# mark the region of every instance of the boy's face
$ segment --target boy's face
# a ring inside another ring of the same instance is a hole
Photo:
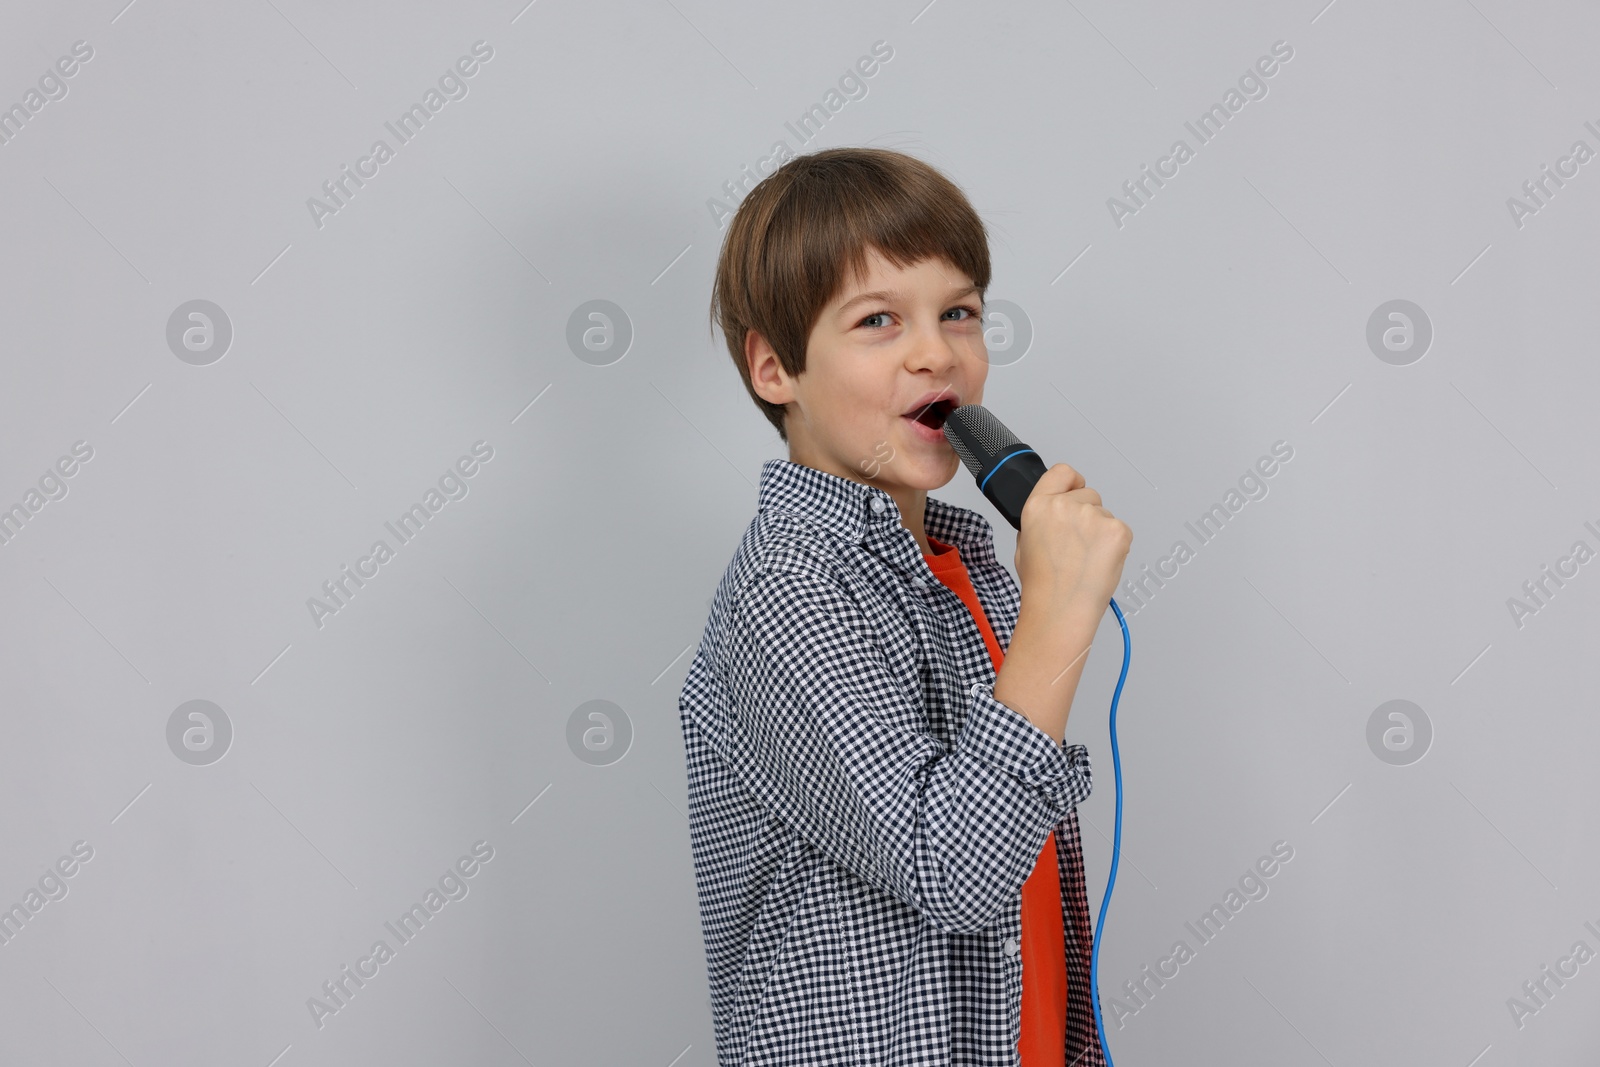
[[[850,279],[823,310],[808,337],[805,372],[794,378],[787,374],[766,342],[752,331],[745,344],[755,388],[765,400],[787,406],[786,425],[791,461],[884,489],[931,490],[946,485],[961,464],[940,428],[916,423],[917,413],[941,426],[946,407],[980,402],[989,364],[982,332],[981,296],[970,279],[944,260],[929,259],[898,269],[875,249],[869,249],[866,276]]]

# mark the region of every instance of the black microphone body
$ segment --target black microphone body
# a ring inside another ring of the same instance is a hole
[[[1022,508],[1038,481],[1048,469],[1041,457],[1028,445],[1022,442],[982,405],[968,404],[956,408],[947,416],[943,429],[944,434],[978,484],[984,495],[1016,530],[1020,530]]]

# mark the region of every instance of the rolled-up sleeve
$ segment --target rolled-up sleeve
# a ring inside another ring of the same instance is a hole
[[[762,569],[742,590],[729,618],[729,680],[733,709],[723,737],[726,758],[754,797],[835,862],[914,908],[936,927],[950,933],[970,933],[988,927],[1032,871],[1047,833],[1091,792],[1088,750],[1081,745],[1062,746],[1016,711],[997,701],[989,684],[971,686],[965,720],[952,747],[929,733],[920,688],[894,672],[869,620],[841,583],[823,571],[789,561]]]

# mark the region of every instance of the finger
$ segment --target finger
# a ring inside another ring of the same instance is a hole
[[[1098,491],[1090,487],[1083,487],[1063,494],[1072,499],[1097,507],[1101,505],[1102,499]]]

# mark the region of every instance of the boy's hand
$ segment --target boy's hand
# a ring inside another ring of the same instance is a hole
[[[1023,506],[1015,559],[1022,595],[1021,608],[1010,644],[992,690],[996,700],[1023,715],[1060,745],[1087,654],[1120,576],[1132,539],[1132,530],[1103,507],[1098,492],[1087,487],[1081,475],[1067,464],[1055,464],[1041,476]]]
[[[1055,464],[1042,475],[1023,506],[1015,559],[1022,595],[1021,608],[1010,644],[992,690],[996,700],[1023,715],[1060,745],[1087,653],[1120,576],[1133,537],[1130,528],[1105,509],[1097,492],[1087,487],[1081,475],[1067,464]]]
[[[1117,586],[1133,536],[1130,528],[1101,505],[1099,492],[1087,487],[1081,474],[1064,462],[1051,466],[1035,485],[1023,507],[1015,560],[1026,612],[1042,622],[1071,620],[1097,624]]]

